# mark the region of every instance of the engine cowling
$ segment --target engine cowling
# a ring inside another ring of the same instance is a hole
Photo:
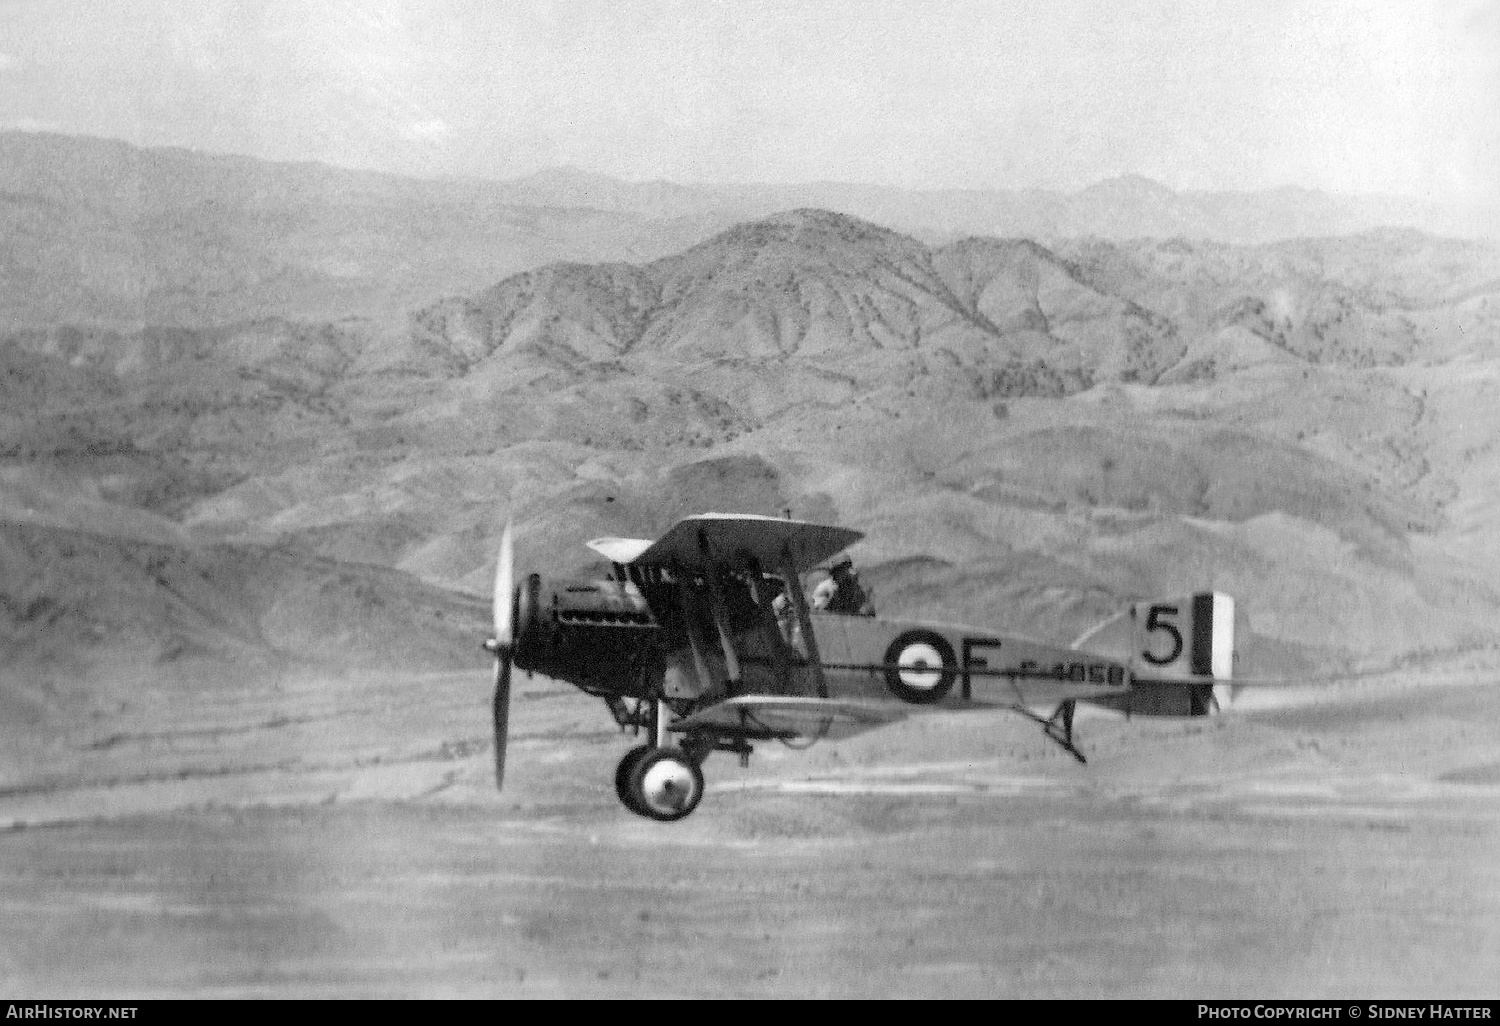
[[[516,607],[517,640],[514,659],[519,668],[583,686],[601,685],[621,694],[648,693],[648,681],[661,674],[660,625],[646,599],[636,586],[605,580],[567,580],[545,581],[533,573],[517,588]]]
[[[576,581],[560,582],[550,589],[550,612],[558,625],[568,626],[650,628],[659,626],[643,594],[635,586],[607,580],[580,582]]]

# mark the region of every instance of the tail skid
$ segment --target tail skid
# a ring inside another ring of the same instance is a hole
[[[1074,745],[1072,727],[1075,708],[1075,703],[1070,700],[1061,703],[1050,718],[1042,723],[1045,735],[1072,755],[1082,764],[1086,764],[1087,760],[1079,749]]]
[[[1087,759],[1074,743],[1072,726],[1076,703],[1074,700],[1064,700],[1049,717],[1043,717],[1022,706],[1012,706],[1013,710],[1041,725],[1045,736],[1074,757],[1081,764],[1087,764]]]

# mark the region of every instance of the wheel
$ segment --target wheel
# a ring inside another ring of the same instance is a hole
[[[635,762],[630,775],[629,786],[632,802],[627,805],[639,814],[660,821],[674,821],[687,817],[697,806],[704,791],[704,778],[697,764],[678,748],[662,748],[650,750]]]
[[[615,784],[618,797],[622,804],[635,813],[645,815],[637,803],[631,788],[631,775],[636,765],[653,747],[648,744],[642,744],[628,751],[619,763],[615,776]]]

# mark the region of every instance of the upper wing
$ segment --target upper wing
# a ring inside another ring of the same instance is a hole
[[[730,735],[783,738],[841,739],[898,721],[906,716],[907,710],[890,703],[863,702],[855,700],[762,695],[750,695],[732,698],[698,711],[672,724],[670,729],[679,732],[711,727]]]
[[[862,532],[840,527],[752,514],[722,514],[710,513],[687,517],[676,524],[662,537],[628,561],[643,566],[680,567],[693,571],[707,571],[711,563],[743,570],[751,558],[767,571],[780,569],[788,552],[796,572],[802,573],[863,538]]]

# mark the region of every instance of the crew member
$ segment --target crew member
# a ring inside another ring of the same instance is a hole
[[[830,577],[818,584],[813,593],[812,608],[825,612],[852,615],[874,615],[873,607],[853,568],[852,559],[846,555],[842,557],[829,568]]]

